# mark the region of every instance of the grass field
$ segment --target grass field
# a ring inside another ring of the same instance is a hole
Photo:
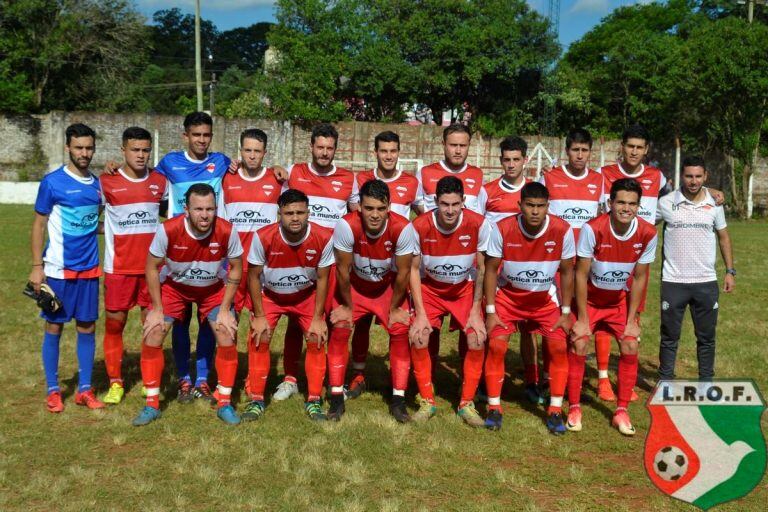
[[[340,424],[314,424],[305,418],[298,398],[268,406],[264,420],[233,428],[224,426],[209,408],[200,403],[182,407],[173,401],[176,385],[167,378],[164,418],[143,429],[131,427],[129,422],[143,405],[138,386],[130,390],[124,403],[104,411],[88,411],[73,405],[77,374],[73,325],[67,326],[62,341],[60,374],[67,409],[58,416],[44,410],[45,385],[39,353],[43,326],[34,304],[20,294],[29,272],[29,230],[32,220],[32,207],[2,205],[4,252],[1,264],[0,355],[0,511],[163,510],[455,510],[565,510],[571,512],[594,510],[695,510],[691,506],[664,496],[647,479],[641,459],[650,418],[641,400],[629,409],[639,433],[635,438],[624,438],[609,426],[612,408],[597,402],[584,406],[584,432],[556,438],[545,432],[543,410],[523,403],[520,360],[516,348],[509,352],[504,393],[505,421],[503,430],[497,433],[469,429],[452,412],[458,398],[456,336],[447,334],[442,345],[442,364],[436,375],[439,415],[424,425],[399,425],[389,417],[385,401],[387,372],[385,335],[375,327],[369,364],[374,390],[347,405],[347,413]],[[736,294],[721,297],[717,368],[718,377],[754,377],[764,394],[768,393],[768,348],[768,290],[761,274],[768,248],[768,223],[731,223],[738,273]],[[654,264],[641,355],[640,394],[644,400],[654,383],[658,345],[658,264]],[[134,312],[127,331],[126,375],[129,387],[139,381],[137,316]],[[695,343],[689,321],[685,323],[677,376],[696,376]],[[768,487],[765,479],[747,498],[721,506],[718,510],[766,510]],[[101,347],[102,323],[98,323],[95,385],[101,394],[107,387]],[[277,365],[282,345],[280,331],[273,346],[273,373],[267,386],[271,391],[278,382]],[[588,393],[594,395],[597,374],[591,361]],[[247,370],[241,335],[239,382]],[[166,350],[166,370],[172,370],[170,351]]]

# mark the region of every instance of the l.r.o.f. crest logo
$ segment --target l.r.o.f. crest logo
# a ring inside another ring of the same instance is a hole
[[[645,444],[644,459],[647,474],[656,487],[672,497],[692,504],[705,510],[721,503],[745,496],[761,481],[766,465],[766,446],[761,430],[760,420],[765,404],[754,382],[749,380],[718,380],[710,382],[673,380],[659,382],[646,405],[651,413],[651,424]]]

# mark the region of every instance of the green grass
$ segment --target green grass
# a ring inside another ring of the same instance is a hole
[[[446,335],[442,344],[443,364],[436,374],[439,414],[425,425],[398,425],[388,415],[384,399],[387,372],[385,335],[375,326],[369,363],[374,390],[351,402],[341,424],[317,425],[305,419],[300,398],[270,405],[263,421],[228,429],[202,403],[183,407],[168,399],[162,420],[144,428],[131,428],[130,421],[143,404],[137,387],[130,390],[123,405],[94,413],[73,405],[77,369],[73,325],[67,325],[62,341],[60,372],[67,408],[60,416],[47,413],[44,407],[45,386],[39,351],[43,326],[34,304],[20,294],[29,272],[29,230],[32,220],[32,207],[2,206],[4,254],[1,265],[0,356],[0,511],[113,510],[424,510],[454,509],[575,511],[608,510],[695,510],[658,492],[645,475],[641,456],[650,418],[642,402],[631,404],[630,413],[640,433],[633,439],[624,438],[609,426],[611,408],[598,403],[584,406],[585,431],[556,438],[546,433],[541,411],[522,402],[521,364],[514,344],[507,361],[508,378],[504,387],[505,423],[501,433],[470,430],[452,412],[458,396],[456,335]],[[722,297],[717,360],[718,377],[753,377],[764,393],[768,393],[767,315],[768,291],[763,279],[764,256],[768,251],[767,224],[731,222],[730,230],[736,247],[737,291]],[[640,392],[643,400],[653,385],[658,351],[658,266],[654,265],[641,354]],[[131,386],[140,380],[138,364],[138,319],[134,311],[127,330],[126,375]],[[690,321],[686,321],[678,367],[678,376],[696,376],[695,346]],[[721,510],[763,510],[768,500],[768,486],[764,480],[748,498],[722,506]],[[95,384],[100,393],[107,389],[101,346],[97,348]],[[273,346],[273,373],[268,384],[270,391],[278,383],[277,370],[282,345],[280,331]],[[588,391],[593,394],[597,375],[591,360]],[[175,387],[170,381],[163,392],[166,399],[175,397]],[[245,353],[241,353],[239,379],[245,375]],[[170,353],[166,350],[166,371],[173,370]],[[104,324],[97,324],[99,346]]]

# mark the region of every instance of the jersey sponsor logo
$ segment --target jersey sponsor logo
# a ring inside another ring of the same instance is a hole
[[[355,265],[355,270],[358,274],[372,278],[371,280],[381,280],[389,271],[389,269],[385,267],[380,267],[368,264],[370,265],[362,266]]]
[[[240,227],[244,226],[257,224],[266,225],[271,223],[270,219],[264,216],[259,212],[255,210],[241,210],[227,220],[232,224]]]
[[[556,188],[568,188],[569,185],[567,184],[555,183],[554,186]]]
[[[116,193],[125,191],[129,190],[126,188],[121,188],[117,189],[112,189],[111,191],[112,193]]]
[[[506,246],[509,247],[522,247],[522,244],[516,243],[506,243]]]
[[[174,280],[210,281],[218,280],[217,274],[204,269],[198,268],[188,268],[179,273],[175,273]]]
[[[630,272],[621,270],[609,270],[600,275],[592,273],[594,279],[596,283],[611,284],[626,282],[630,275]]]
[[[339,213],[335,213],[328,207],[324,205],[320,204],[312,204],[309,208],[312,217],[327,220],[337,220],[341,218],[341,216]]]
[[[442,277],[452,277],[461,276],[465,275],[468,269],[462,265],[446,263],[428,269],[431,274]]]
[[[760,482],[766,467],[766,445],[761,429],[761,417],[765,408],[765,403],[754,381],[742,379],[706,382],[675,380],[659,382],[646,406],[651,414],[651,424],[645,442],[643,458],[648,477],[659,490],[673,498],[692,504],[704,511],[724,502],[740,498],[751,492]]]
[[[186,170],[186,167],[182,166],[174,166],[170,169],[173,171],[182,171]]]
[[[610,244],[602,243],[600,246],[600,248],[612,248],[612,245]]]
[[[88,230],[94,228],[98,221],[99,216],[98,213],[88,213],[82,216],[74,218],[69,220],[68,224],[70,229]]]
[[[270,251],[270,256],[276,256],[285,255],[283,254],[285,253],[281,252]]]
[[[117,220],[117,225],[120,227],[124,227],[144,225],[156,225],[158,220],[156,216],[152,215],[149,211],[143,210],[139,210],[130,213],[125,220]]]
[[[305,275],[299,274],[289,274],[281,277],[276,281],[271,281],[268,283],[270,288],[294,288],[298,289],[313,284]]]
[[[174,249],[183,250],[188,250],[189,248],[185,246],[182,246],[175,244],[173,246]]]
[[[509,275],[505,276],[507,281],[510,283],[525,284],[543,284],[548,285],[552,283],[554,279],[553,276],[549,275],[543,271],[535,269],[526,269],[520,271],[515,275]]]
[[[304,178],[298,178],[298,181],[301,182],[308,183],[312,183],[312,180]]]
[[[471,237],[470,235],[460,235],[459,238],[460,244],[464,247],[468,247],[469,243],[470,243]]]

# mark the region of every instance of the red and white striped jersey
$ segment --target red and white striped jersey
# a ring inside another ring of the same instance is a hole
[[[152,241],[149,251],[153,256],[166,259],[160,274],[160,282],[170,282],[175,286],[199,293],[205,293],[210,289],[216,289],[222,285],[227,274],[225,261],[243,256],[243,250],[236,230],[227,220],[217,216],[212,228],[205,235],[197,236],[191,230],[185,215],[181,215],[164,222]]]
[[[266,226],[277,222],[277,201],[283,186],[277,181],[271,168],[264,168],[255,178],[248,177],[241,168],[236,174],[228,173],[223,178],[222,187],[226,212],[226,219],[237,229],[245,254],[249,251],[251,242],[256,231]]]
[[[465,199],[465,208],[480,214],[484,214],[482,207],[485,202],[485,191],[483,187],[483,172],[480,168],[466,164],[458,171],[450,170],[442,160],[423,167],[415,174],[419,184],[419,189],[417,193],[416,204],[424,207],[426,213],[436,208],[436,199],[435,194],[438,181],[445,176],[454,176],[460,179],[463,183]]]
[[[411,206],[416,202],[419,183],[416,177],[398,169],[396,176],[390,179],[385,179],[378,176],[375,168],[371,170],[363,171],[356,174],[358,189],[365,183],[374,179],[379,179],[387,184],[390,194],[390,211],[409,219]]]
[[[574,237],[578,238],[579,231],[584,223],[598,216],[600,203],[603,193],[603,177],[596,171],[587,169],[583,175],[577,177],[568,172],[565,166],[557,167],[542,175],[539,181],[547,187],[550,197],[549,212],[568,222],[574,231]]]
[[[437,290],[445,297],[456,297],[472,288],[472,280],[476,274],[476,254],[487,250],[493,226],[483,216],[465,208],[462,212],[457,226],[450,232],[443,231],[437,224],[435,211],[427,212],[414,219],[413,224],[417,245],[417,254],[421,254],[420,271],[422,284]]]
[[[334,231],[334,249],[353,254],[352,272],[350,278],[352,286],[360,292],[366,295],[377,293],[390,284],[398,270],[395,257],[414,253],[417,248],[412,225],[401,215],[390,215],[382,232],[374,237],[365,232],[360,212],[353,212],[340,219]]]
[[[103,268],[105,272],[123,275],[143,275],[145,271],[146,257],[151,243],[159,225],[159,209],[161,199],[165,196],[167,181],[165,176],[150,170],[144,178],[134,179],[126,176],[121,168],[114,175],[104,173],[99,178],[102,190],[102,201],[105,206],[105,218],[104,225],[105,247]]]
[[[602,201],[608,210],[608,201],[612,184],[617,180],[625,178],[631,178],[636,180],[642,187],[642,195],[637,216],[652,224],[655,224],[659,194],[666,184],[666,179],[661,171],[657,168],[641,164],[639,171],[634,174],[630,174],[625,172],[620,163],[602,167],[599,172],[603,175],[603,197]]]
[[[334,262],[332,231],[310,221],[306,234],[302,240],[294,243],[285,240],[279,223],[268,226],[258,231],[253,239],[248,257],[248,264],[263,266],[261,281],[264,293],[275,301],[294,301],[304,297],[314,290],[317,280],[317,268],[331,266]]]
[[[549,213],[541,231],[534,236],[526,232],[521,215],[515,215],[502,220],[492,232],[487,252],[488,256],[502,259],[498,279],[498,286],[508,292],[508,296],[521,308],[534,309],[544,306],[553,301],[557,303],[555,292],[555,277],[562,259],[571,260],[576,254],[573,231],[568,223]]]
[[[523,186],[532,180],[524,177],[522,181],[518,186],[510,186],[501,177],[483,185],[486,194],[485,203],[481,208],[485,212],[485,216],[491,223],[496,223],[505,218],[520,212],[519,202]]]
[[[579,237],[577,248],[577,256],[585,258],[592,258],[588,291],[588,303],[595,306],[615,306],[625,299],[627,282],[634,272],[636,264],[646,264],[654,261],[657,242],[656,228],[638,217],[633,220],[628,232],[619,237],[614,231],[610,221],[610,214],[606,213],[584,224]]]
[[[292,165],[288,169],[289,178],[283,183],[283,191],[290,188],[300,190],[309,197],[309,205],[310,221],[332,229],[340,218],[348,212],[347,203],[359,203],[358,184],[352,171],[334,166],[328,174],[320,174],[313,169],[310,163],[301,163]]]

